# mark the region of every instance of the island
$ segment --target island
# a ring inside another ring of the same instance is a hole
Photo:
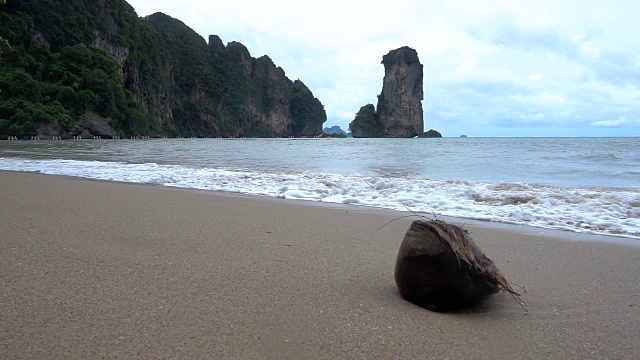
[[[377,109],[372,103],[362,106],[349,126],[354,138],[370,137],[375,138],[400,138],[423,137],[434,137],[433,134],[423,135],[424,124],[422,103],[423,97],[423,65],[420,63],[416,49],[405,46],[391,51],[383,56],[382,63],[385,69],[382,92],[378,97]]]

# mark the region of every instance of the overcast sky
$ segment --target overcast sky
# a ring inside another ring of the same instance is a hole
[[[339,125],[345,130],[361,106],[376,102],[381,89],[384,69],[380,63],[385,53],[405,45],[416,49],[424,68],[424,129],[437,129],[445,136],[587,136],[640,136],[640,0],[536,0],[514,1],[378,0],[271,1],[255,0],[203,1],[128,0],[141,17],[160,11],[180,20],[207,39],[209,34],[219,35],[225,43],[238,41],[246,45],[254,58],[267,54],[293,80],[300,78],[324,104],[329,119],[324,126]]]

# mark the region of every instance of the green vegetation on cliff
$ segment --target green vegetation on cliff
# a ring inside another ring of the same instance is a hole
[[[393,50],[383,56],[383,59],[381,63],[385,66],[385,70],[392,66],[400,64],[408,65],[420,64],[419,58],[415,50],[407,46],[403,46],[403,47]]]
[[[361,137],[384,137],[385,134],[384,127],[380,121],[373,104],[368,104],[360,108],[353,121],[349,125],[349,130],[351,131],[354,138]]]
[[[308,128],[318,128],[322,129],[322,125],[327,119],[323,106],[319,100],[313,96],[311,92],[302,81],[296,80],[293,85],[293,91],[290,108],[293,119],[293,133],[306,133]],[[317,135],[321,134],[316,132],[314,133],[310,133],[310,135]]]
[[[148,129],[148,119],[145,115],[141,106],[134,101],[131,93],[123,88],[122,78],[118,64],[103,52],[80,43],[75,45],[66,45],[59,39],[60,48],[54,48],[47,44],[33,45],[34,19],[22,12],[11,14],[0,12],[0,33],[7,37],[0,56],[0,119],[5,119],[0,125],[0,134],[23,137],[37,135],[36,126],[41,123],[56,123],[63,129],[68,131],[81,114],[92,111],[111,119],[113,127],[144,131]]]
[[[255,60],[242,44],[233,42],[225,47],[217,36],[210,36],[210,44],[182,22],[160,13],[141,19],[125,0],[8,0],[6,4],[0,3],[0,136],[28,137],[38,134],[43,124],[58,131],[58,135],[68,132],[87,112],[103,116],[117,132],[124,135],[215,136],[307,136],[320,133],[326,115],[322,105],[302,82],[291,82],[267,55]]]
[[[123,1],[89,1],[77,0],[61,2],[50,0],[9,0],[6,5],[0,7],[0,32],[7,43],[1,54],[0,71],[0,119],[5,119],[0,125],[0,135],[24,137],[36,135],[38,126],[52,123],[63,132],[68,131],[87,112],[94,112],[108,119],[112,127],[131,133],[149,133],[151,118],[125,85],[120,65],[106,53],[92,46],[97,41],[96,32],[117,28],[128,29],[136,28],[138,19],[133,10]],[[120,37],[118,41],[131,44],[136,43],[132,38]],[[122,33],[134,33],[131,29]]]

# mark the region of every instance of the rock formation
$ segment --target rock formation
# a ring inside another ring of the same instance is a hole
[[[352,123],[350,123],[350,128],[353,133],[354,137],[412,137],[422,134],[424,125],[422,104],[423,94],[423,66],[419,61],[417,52],[413,49],[406,46],[392,51],[383,56],[382,64],[386,67],[382,91],[378,98],[377,110],[374,109],[373,118],[370,113],[373,105],[369,104],[361,109]]]
[[[126,1],[92,1],[70,0],[65,2],[43,1],[16,1],[0,6],[0,34],[19,34],[5,39],[0,37],[0,93],[6,94],[0,100],[0,136],[12,135],[29,138],[42,132],[70,133],[87,112],[99,115],[120,135],[227,137],[317,136],[321,134],[326,115],[323,105],[300,80],[290,81],[282,68],[276,66],[267,55],[254,59],[245,46],[237,42],[231,42],[225,46],[219,36],[211,35],[208,42],[181,21],[159,12],[141,19]],[[24,83],[21,87],[13,86],[14,83]],[[46,72],[37,69],[55,69]]]
[[[359,138],[384,137],[385,134],[383,126],[379,120],[378,114],[376,113],[375,108],[372,104],[367,104],[360,109],[356,115],[354,121],[349,124],[349,128],[354,138]]]
[[[432,129],[430,129],[430,130],[418,135],[417,136],[417,137],[422,138],[442,138],[442,134],[436,130]]]
[[[95,136],[105,139],[112,139],[117,134],[111,127],[105,119],[93,113],[77,123],[75,127],[70,131],[67,137],[79,136],[85,139]],[[59,137],[64,135],[58,134]]]
[[[347,133],[345,131],[340,128],[340,126],[336,125],[335,125],[331,127],[325,127],[322,131],[326,134],[344,134],[346,137]]]
[[[382,92],[378,99],[377,111],[380,121],[384,127],[386,137],[412,137],[423,132],[423,111],[422,107],[423,93],[423,66],[419,61],[417,51],[408,47],[404,47],[391,51],[383,57],[382,63],[385,68],[385,73]]]

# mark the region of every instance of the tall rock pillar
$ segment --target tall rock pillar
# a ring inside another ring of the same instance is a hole
[[[382,91],[378,98],[377,112],[380,122],[384,127],[385,137],[412,137],[423,133],[424,129],[422,104],[423,96],[423,66],[420,62],[416,50],[406,46],[391,51],[383,57],[382,63],[385,68],[385,73]]]

